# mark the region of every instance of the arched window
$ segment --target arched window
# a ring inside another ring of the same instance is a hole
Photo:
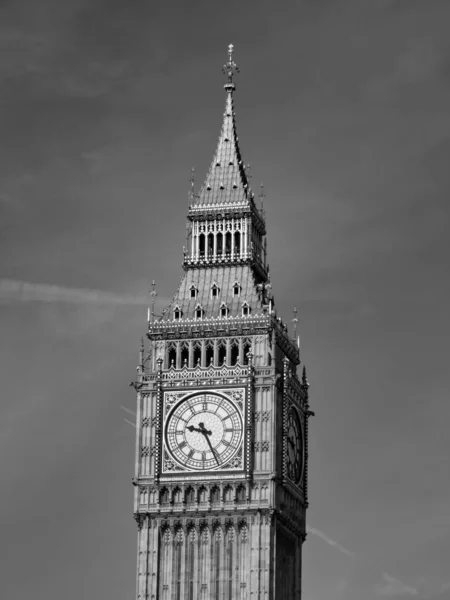
[[[233,286],[233,295],[235,296],[239,296],[241,291],[241,287],[239,283],[237,282],[235,282]]]
[[[182,558],[183,538],[183,534],[182,530],[178,530],[175,535],[173,564],[174,566],[175,596],[175,600],[180,600],[181,596],[182,570]]]
[[[234,250],[235,256],[238,255],[240,255],[241,247],[241,236],[240,232],[235,232],[234,235]]]
[[[194,600],[194,589],[195,567],[195,529],[192,533],[192,530],[189,535],[188,556],[187,562],[189,567],[187,569],[188,573],[188,600]]]
[[[196,286],[194,285],[193,284],[190,288],[190,297],[192,298],[196,298],[198,294],[198,290]]]
[[[228,316],[228,309],[225,303],[223,301],[220,308],[220,316],[223,318]]]
[[[203,233],[199,235],[199,254],[202,259],[205,255],[205,236]]]
[[[237,340],[233,340],[231,344],[231,354],[230,358],[231,366],[238,364],[239,360],[239,341]]]
[[[188,487],[185,494],[185,499],[186,503],[194,503],[195,501],[195,491],[193,487]]]
[[[163,504],[169,504],[169,491],[167,488],[163,488],[160,493],[160,503]]]
[[[249,316],[250,314],[250,308],[247,302],[244,302],[242,306],[242,316]]]
[[[251,345],[250,341],[246,340],[244,343],[243,350],[243,357],[244,365],[248,365],[248,355],[251,350]]]
[[[226,548],[226,597],[227,600],[233,600],[233,579],[234,563],[233,559],[234,553],[234,544],[235,534],[234,527],[229,527],[227,531],[227,535],[226,539],[227,543]]]
[[[176,503],[181,503],[182,499],[182,497],[181,488],[177,487],[173,492],[173,502]]]
[[[213,364],[214,360],[214,346],[212,341],[208,341],[206,345],[206,366],[209,366]]]
[[[230,486],[226,486],[224,490],[224,501],[227,502],[231,502],[234,500],[233,495],[233,490],[232,486],[228,485]]]
[[[211,502],[220,502],[220,489],[218,486],[214,486],[211,491]]]
[[[213,257],[214,249],[214,235],[213,233],[209,233],[208,236],[208,257]]]
[[[221,366],[226,364],[226,358],[227,354],[226,343],[223,339],[219,344],[218,351],[218,365]]]
[[[213,559],[214,563],[213,570],[215,581],[214,590],[215,594],[214,596],[214,600],[220,600],[220,584],[221,566],[220,562],[221,540],[221,530],[219,526],[215,531],[215,535],[214,552]]]
[[[216,248],[217,256],[221,256],[223,252],[223,235],[220,231],[217,235],[216,240]]]
[[[215,282],[211,287],[211,297],[214,298],[218,297],[220,289],[219,288]]]
[[[181,367],[190,365],[189,364],[189,345],[186,343],[182,345],[181,350]]]
[[[195,308],[194,314],[196,319],[202,319],[204,312],[200,304],[197,304]]]
[[[238,503],[244,503],[246,500],[246,496],[245,487],[242,485],[240,485],[237,489],[236,495],[236,499]]]
[[[227,255],[230,255],[231,253],[231,242],[232,236],[231,232],[228,231],[225,236],[225,251]]]
[[[200,503],[206,503],[207,501],[207,491],[206,487],[202,486],[199,490],[198,494],[198,498]]]
[[[169,347],[168,352],[168,368],[177,366],[176,365],[176,354],[177,354],[176,350],[176,346],[172,343]]]
[[[193,353],[193,365],[194,367],[202,365],[201,364],[201,344],[197,342],[194,346]]]
[[[178,305],[174,307],[174,320],[178,320],[180,319],[182,315],[182,311],[180,309]]]

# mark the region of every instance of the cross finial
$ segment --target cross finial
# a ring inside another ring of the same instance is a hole
[[[156,285],[154,280],[153,280],[151,286],[152,284],[152,289],[150,293],[151,298],[152,296],[151,305],[151,321],[154,321],[155,311],[155,299],[157,295],[156,288],[155,290]]]
[[[239,69],[233,59],[233,55],[234,45],[229,43],[228,50],[228,61],[223,67],[222,71],[226,75],[228,80],[224,87],[227,91],[232,92],[235,88],[234,84],[233,79],[234,74],[239,73]]]
[[[296,307],[294,307],[293,311],[294,317],[292,320],[292,321],[294,325],[294,338],[298,337],[297,336],[297,326],[298,322],[297,313],[298,312]]]
[[[192,202],[195,196],[195,167],[192,167],[191,171],[190,186],[189,197]]]

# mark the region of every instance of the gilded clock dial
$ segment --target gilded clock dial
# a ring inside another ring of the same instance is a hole
[[[173,459],[179,464],[192,470],[206,470],[223,468],[230,461],[240,448],[241,444],[243,431],[242,418],[237,408],[230,400],[218,395],[208,393],[195,395],[183,401],[175,407],[169,415],[166,424],[166,444]]]
[[[303,462],[303,451],[302,442],[301,423],[297,411],[291,407],[288,412],[287,425],[287,464],[287,475],[295,484],[299,484],[302,476]]]

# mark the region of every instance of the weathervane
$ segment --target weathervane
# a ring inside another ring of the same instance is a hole
[[[228,78],[228,82],[224,86],[227,91],[231,91],[235,89],[235,85],[233,79],[234,74],[239,73],[239,69],[233,59],[233,51],[234,47],[233,44],[229,44],[228,49],[228,62],[223,66],[222,71]]]

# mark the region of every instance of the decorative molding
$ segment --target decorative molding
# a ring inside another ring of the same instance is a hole
[[[271,413],[271,411],[263,411],[262,414],[262,421],[265,422],[269,421]]]

